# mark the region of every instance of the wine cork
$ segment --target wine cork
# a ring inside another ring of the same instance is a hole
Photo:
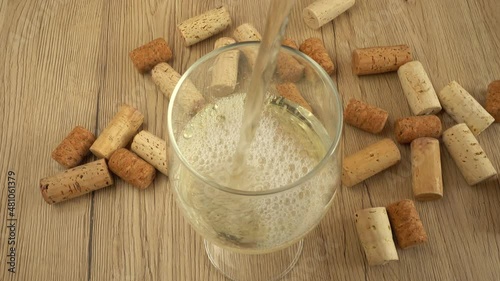
[[[394,130],[395,137],[398,142],[404,144],[412,142],[415,139],[422,137],[427,137],[440,138],[442,131],[442,127],[441,120],[435,115],[425,115],[423,116],[415,116],[397,119],[395,123]]]
[[[404,249],[426,243],[428,239],[427,235],[414,204],[412,200],[407,199],[391,204],[386,207],[390,222],[398,244],[400,248]]]
[[[414,115],[420,115],[435,114],[439,112],[442,108],[433,86],[421,62],[417,61],[410,61],[401,66],[400,67],[397,72],[405,95],[411,110]]]
[[[158,137],[147,131],[143,130],[136,135],[133,140],[131,146],[131,151],[135,153],[163,174],[168,176],[168,154],[166,141]]]
[[[472,186],[482,182],[496,175],[497,173],[491,162],[480,145],[468,126],[463,123],[454,126],[446,130],[443,134],[443,141],[449,153],[459,169],[468,184]]]
[[[155,83],[166,98],[167,97],[170,101],[175,88],[181,77],[179,73],[174,70],[171,66],[166,63],[160,63],[153,68],[152,73],[152,78]],[[177,96],[177,101],[184,112],[184,113],[192,115],[204,104],[205,100],[194,84],[188,79],[186,79],[181,89],[182,94]]]
[[[305,67],[293,57],[290,55],[280,52],[278,55],[277,64],[277,68],[276,70],[279,76],[282,81],[297,82],[303,77],[304,73]],[[299,48],[295,41],[290,38],[284,38],[282,41],[282,45],[293,49],[298,50]]]
[[[370,105],[362,101],[355,99],[350,99],[350,100],[345,109],[344,114],[344,121],[348,124],[370,133],[376,134],[381,132],[385,125],[388,118],[388,112],[382,109],[375,106]]]
[[[299,50],[299,47],[294,39],[286,37],[282,41],[282,45],[297,50]]]
[[[196,16],[184,21],[176,26],[184,40],[185,46],[190,46],[206,39],[223,31],[231,25],[231,18],[228,10],[224,5],[215,9],[210,10],[200,15]]]
[[[455,81],[452,81],[439,92],[438,96],[441,103],[446,112],[458,123],[465,123],[470,129],[475,136],[477,136],[494,122],[494,118],[459,84]]]
[[[396,144],[391,139],[384,139],[380,141],[370,145],[354,154],[347,157],[343,160],[342,175],[342,184],[348,187],[351,187],[365,180],[398,163],[401,159],[401,154]]]
[[[323,44],[322,40],[318,38],[308,38],[300,45],[299,50],[310,57],[320,65],[330,75],[334,73],[334,65],[332,60]]]
[[[369,266],[383,265],[389,262],[398,260],[398,256],[393,237],[390,224],[387,213],[386,208],[382,207],[378,207],[374,208],[369,208],[357,211],[355,214],[355,222],[358,235],[366,256]]]
[[[296,85],[293,83],[285,83],[281,84],[277,84],[276,87],[277,90],[280,95],[285,98],[300,105],[307,110],[312,113],[312,109],[308,102],[304,99]]]
[[[211,78],[212,76],[211,84],[209,88],[210,93],[214,96],[219,97],[226,96],[234,92],[237,83],[239,59],[240,55],[240,50],[231,50],[219,54],[215,60],[212,69]],[[218,49],[225,46],[232,44],[236,42],[235,40],[229,37],[222,37],[215,41],[214,49]]]
[[[357,75],[364,75],[384,73],[398,70],[401,65],[413,60],[410,47],[406,45],[399,45],[395,46],[387,46],[364,48],[354,50],[352,55],[353,73]]]
[[[156,171],[154,167],[142,159],[134,153],[130,151],[125,148],[120,148],[114,152],[111,156],[109,160],[109,169],[115,174],[125,181],[129,183],[135,187],[140,189],[144,189],[151,185],[156,175]]]
[[[442,179],[440,151],[439,141],[434,138],[422,137],[424,138],[417,138],[411,142],[411,155],[412,177],[412,186],[415,199],[422,201],[427,201],[441,199],[443,196],[443,183]]]
[[[281,81],[290,82],[298,82],[304,75],[305,66],[303,65],[296,59],[291,55],[282,51],[278,55],[277,62],[276,71]],[[294,40],[289,38],[285,38],[282,42],[282,45],[298,50],[298,47]]]
[[[94,134],[89,131],[81,126],[76,126],[56,148],[52,153],[51,156],[53,159],[66,168],[72,168],[80,164],[83,159],[90,151],[89,149],[95,140]]]
[[[146,44],[135,49],[129,53],[129,57],[130,57],[133,63],[140,73],[145,73],[149,71],[157,64],[161,62],[165,62],[169,61],[172,57],[172,52],[167,43],[163,38],[158,38]]]
[[[233,37],[239,42],[255,41],[259,41],[263,40],[261,35],[254,26],[248,23],[243,23],[235,29],[233,33]]]
[[[489,84],[486,99],[485,108],[488,113],[492,115],[492,116],[495,120],[495,122],[500,122],[500,80],[495,80],[497,81],[494,81]]]
[[[221,37],[217,39],[214,44],[214,50],[230,45],[236,43],[236,40],[230,37]]]
[[[96,161],[72,168],[51,176],[41,179],[39,184],[41,193],[45,201],[49,204],[59,203],[88,193],[109,186],[113,184],[113,178],[109,171],[104,158]]]
[[[244,23],[239,26],[235,29],[233,33],[233,37],[239,42],[257,41],[261,41],[262,37],[255,27],[248,23]],[[255,65],[258,53],[256,49],[250,49],[246,48],[242,50],[242,51],[247,59],[248,64],[252,69]]]
[[[307,6],[303,11],[303,19],[307,26],[313,29],[318,29],[327,23],[331,21],[346,11],[350,8],[355,4],[355,0],[318,0]]]
[[[133,107],[128,105],[123,105],[107,126],[97,138],[90,148],[90,150],[96,157],[108,159],[115,150],[126,146],[137,132],[140,126],[142,125],[144,118],[143,114]]]

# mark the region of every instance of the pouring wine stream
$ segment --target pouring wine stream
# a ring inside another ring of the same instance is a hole
[[[266,92],[275,71],[278,52],[281,46],[281,42],[288,22],[288,17],[294,4],[295,0],[272,0],[269,8],[264,35],[258,51],[256,62],[252,73],[248,91],[246,97],[244,108],[243,119],[239,141],[234,155],[234,159],[231,176],[229,182],[229,186],[239,189],[237,184],[242,182],[244,174],[246,170],[246,158],[251,144],[254,138],[261,116],[263,109],[266,104]]]

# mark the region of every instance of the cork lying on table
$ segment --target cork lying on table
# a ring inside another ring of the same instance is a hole
[[[132,139],[144,121],[144,117],[142,113],[134,107],[125,104],[121,106],[119,110],[110,122],[97,138],[90,148],[90,150],[96,157],[108,159],[114,151],[127,145]]]
[[[305,66],[303,65],[296,59],[291,55],[282,51],[278,55],[277,62],[276,71],[282,81],[289,82],[296,82],[300,80],[304,76]],[[294,40],[290,38],[286,38],[282,41],[282,45],[289,47],[298,51],[298,47]]]
[[[232,50],[230,51],[226,51],[218,55],[213,65],[211,75],[211,83],[208,89],[211,95],[218,97],[227,96],[233,92],[237,84],[238,70],[240,54],[240,50]],[[235,39],[228,37],[221,37],[214,42],[214,50],[236,43]]]
[[[52,176],[41,179],[39,185],[41,193],[44,199],[48,204],[52,204],[75,198],[111,185],[113,184],[113,179],[107,167],[105,159],[101,159],[99,160],[69,169]]]
[[[494,167],[474,135],[470,129],[465,123],[460,123],[446,130],[443,134],[443,141],[449,153],[459,169],[466,181],[470,185],[475,185],[484,181],[496,175],[497,173]]]
[[[422,201],[427,201],[441,199],[443,196],[443,184],[439,140],[435,138],[423,137],[415,139],[411,143],[412,188],[415,199]]]
[[[401,66],[397,71],[399,79],[403,89],[404,94],[407,100],[411,110],[414,115],[437,114],[442,108],[433,86],[422,64],[418,61],[410,61]]]
[[[53,159],[66,168],[72,168],[80,164],[84,157],[90,153],[90,148],[94,142],[95,138],[94,134],[89,131],[81,126],[76,126],[56,148],[52,153],[51,156]]]
[[[230,45],[236,43],[236,40],[230,37],[219,37],[214,43],[214,50]]]
[[[254,26],[249,23],[243,23],[235,29],[233,33],[233,37],[239,42],[256,41],[260,41],[262,40],[262,36],[259,32]]]
[[[398,163],[401,159],[401,154],[396,144],[391,139],[383,139],[345,158],[342,165],[342,184],[347,187],[351,187],[369,178]]]
[[[407,199],[391,204],[386,207],[388,216],[399,247],[404,249],[426,243],[428,239],[427,234],[418,213],[412,200]]]
[[[128,54],[137,69],[141,73],[145,73],[149,71],[157,64],[161,62],[165,62],[169,61],[172,57],[172,52],[167,43],[163,38],[158,38],[146,44],[135,49]]]
[[[398,256],[393,237],[390,224],[387,213],[386,208],[382,207],[377,207],[375,208],[369,208],[357,211],[355,214],[355,222],[358,235],[360,241],[366,256],[369,266],[383,265],[389,262],[398,260]]]
[[[225,29],[231,25],[231,18],[228,10],[224,5],[215,9],[210,10],[200,15],[188,19],[177,25],[177,27],[183,39],[186,46],[190,46],[206,39],[225,30]]]
[[[455,81],[452,81],[447,85],[438,93],[438,97],[445,111],[458,123],[465,123],[470,129],[475,136],[477,136],[492,124],[495,120],[475,99],[472,95],[465,90],[462,86]]]
[[[156,175],[156,171],[154,167],[142,159],[134,153],[124,148],[120,148],[114,152],[111,156],[109,160],[109,167],[111,171],[122,179],[134,186],[140,189],[144,189],[151,185]]]
[[[296,41],[291,38],[287,38],[289,37],[282,39],[282,45],[283,45],[296,50],[299,50],[299,46],[297,45]]]
[[[321,27],[327,23],[331,21],[346,11],[350,8],[355,4],[355,0],[317,0],[305,8],[302,16],[306,25],[313,29],[317,29]]]
[[[375,134],[380,133],[383,129],[385,125],[388,118],[388,112],[382,109],[375,106],[370,105],[362,101],[355,99],[351,99],[347,105],[344,112],[344,121],[348,124],[352,126],[356,127],[362,130]]]
[[[364,75],[384,73],[398,70],[401,65],[413,60],[412,53],[410,47],[406,45],[399,45],[395,46],[387,46],[364,48],[354,50],[352,56],[352,61],[353,73],[357,75]]]
[[[153,81],[158,87],[164,96],[170,100],[174,90],[181,77],[182,76],[167,63],[160,63],[154,67],[151,73]],[[181,87],[182,94],[177,96],[177,101],[183,111],[183,114],[192,115],[198,111],[205,102],[203,95],[198,90],[191,80],[186,79]]]
[[[398,142],[403,144],[412,142],[415,139],[422,137],[428,137],[439,138],[442,133],[442,127],[441,120],[435,115],[425,115],[421,116],[415,116],[404,118],[398,119],[395,123],[394,130],[395,136]]]
[[[500,121],[500,80],[496,80],[496,81],[491,82],[488,87],[486,99],[485,108],[492,116],[495,120],[495,122],[499,123]]]
[[[308,38],[300,45],[299,50],[310,57],[320,65],[330,76],[335,72],[334,64],[325,47],[321,39],[317,38]]]
[[[248,23],[244,23],[239,26],[233,31],[233,35],[234,39],[238,42],[258,41],[262,41],[262,36],[256,28],[252,25]],[[253,68],[255,65],[257,57],[257,50],[247,49],[242,50],[245,56],[250,67]]]
[[[158,137],[147,131],[143,130],[136,135],[133,140],[131,144],[131,150],[139,156],[144,160],[150,164],[163,174],[168,176],[168,153],[166,141]]]
[[[307,110],[312,113],[312,109],[308,102],[304,99],[296,85],[293,83],[285,83],[281,84],[277,84],[276,87],[277,90],[280,95],[285,98],[300,105]]]

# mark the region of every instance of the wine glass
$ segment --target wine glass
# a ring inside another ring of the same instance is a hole
[[[176,194],[177,204],[194,229],[205,239],[205,248],[212,264],[231,280],[273,280],[281,278],[290,271],[299,259],[302,249],[302,240],[320,221],[331,205],[337,189],[340,185],[341,165],[340,141],[342,129],[342,103],[334,82],[322,68],[309,57],[296,50],[283,46],[280,50],[277,69],[266,94],[266,104],[254,139],[247,152],[242,175],[234,177],[234,155],[239,139],[246,93],[259,45],[258,41],[234,44],[212,51],[195,62],[180,79],[170,100],[168,111],[168,130],[170,141],[170,184]],[[286,62],[296,64],[292,69],[300,72],[291,79],[283,73],[287,68]]]

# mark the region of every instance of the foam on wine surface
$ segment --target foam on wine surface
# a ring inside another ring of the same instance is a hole
[[[297,109],[271,103],[266,106],[247,156],[247,167],[235,183],[231,177],[235,151],[239,137],[245,94],[237,94],[219,100],[200,111],[187,125],[178,140],[178,144],[187,163],[202,176],[228,188],[240,191],[270,191],[296,182],[310,172],[322,159],[331,143],[323,127],[317,124],[312,125],[302,116],[297,116],[293,114]],[[334,165],[330,165],[322,169],[318,174],[299,186],[283,192],[261,197],[243,196],[222,191],[211,186],[206,187],[186,169],[181,167],[174,174],[173,185],[177,190],[181,202],[194,227],[204,236],[221,246],[244,252],[256,253],[269,251],[287,246],[301,238],[319,220],[331,201],[337,180]],[[311,122],[319,123],[310,114]]]

